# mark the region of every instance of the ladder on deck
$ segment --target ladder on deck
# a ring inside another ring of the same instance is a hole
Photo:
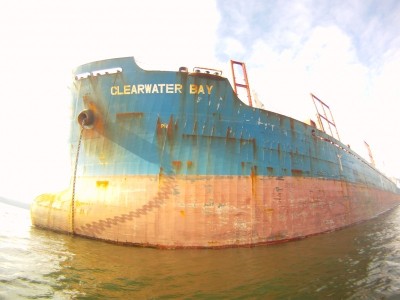
[[[376,166],[375,163],[375,162],[371,149],[369,145],[365,140],[364,143],[367,149],[370,160],[371,165],[374,167]]]
[[[231,61],[231,67],[233,79],[234,89],[234,90],[237,96],[238,94],[238,88],[246,89],[249,106],[253,106],[252,102],[250,89],[248,79],[245,63],[232,60]],[[236,66],[241,67],[241,72],[239,68],[239,70],[240,74],[238,74],[243,76],[242,80],[240,81],[237,80],[237,76],[235,74],[235,70]]]
[[[328,105],[311,93],[311,96],[315,106],[317,113],[317,117],[319,125],[321,130],[326,133],[329,134],[325,128],[329,129],[330,135],[340,141],[340,139],[338,131],[331,111]],[[318,108],[319,105],[321,109],[322,107],[322,113]],[[333,127],[335,131],[332,130],[332,126]],[[328,116],[327,112],[328,110],[329,114]],[[326,126],[323,125],[325,124]]]

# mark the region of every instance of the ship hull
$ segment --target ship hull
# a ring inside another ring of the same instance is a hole
[[[164,248],[210,248],[245,246],[282,242],[339,229],[377,216],[398,205],[398,196],[392,193],[342,181],[297,177],[237,176],[170,176],[162,175],[156,176],[108,177],[79,179],[76,192],[81,197],[75,202],[74,225],[71,221],[71,190],[55,195],[55,199],[46,195],[36,201],[32,209],[35,225],[41,227],[123,244],[148,246]]]
[[[341,228],[372,218],[400,204],[399,190],[394,183],[347,146],[316,128],[286,116],[248,106],[240,101],[226,78],[208,73],[146,71],[137,66],[132,57],[90,63],[77,68],[72,86],[71,151],[72,172],[70,188],[56,194],[44,194],[36,198],[31,208],[32,223],[39,227],[117,243],[165,248],[210,248],[245,246],[282,242]]]

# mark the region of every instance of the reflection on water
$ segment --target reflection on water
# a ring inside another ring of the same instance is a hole
[[[371,221],[342,230],[280,245],[216,250],[162,250],[121,246],[46,231],[30,227],[29,211],[0,204],[0,298],[9,299],[27,298],[88,299],[132,298],[139,299],[185,298],[206,299],[214,298],[223,299],[277,299],[319,299],[329,297],[336,299],[375,299],[390,298],[400,294],[400,207]]]

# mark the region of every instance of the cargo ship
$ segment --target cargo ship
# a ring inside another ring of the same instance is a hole
[[[93,62],[75,68],[72,85],[71,152],[71,182],[68,188],[58,193],[49,193],[38,196],[31,205],[32,224],[38,227],[85,237],[123,244],[165,248],[212,248],[250,246],[282,242],[339,229],[377,216],[400,204],[399,188],[392,181],[341,141],[334,133],[323,128],[322,120],[336,128],[332,118],[322,114],[318,115],[319,126],[312,122],[307,124],[286,116],[253,106],[245,66],[242,62],[231,61],[232,71],[239,67],[244,75],[243,81],[234,78],[233,84],[217,70],[197,67],[192,72],[183,66],[175,71],[151,71],[140,68],[132,56]],[[248,93],[247,104],[238,97],[240,87]]]

